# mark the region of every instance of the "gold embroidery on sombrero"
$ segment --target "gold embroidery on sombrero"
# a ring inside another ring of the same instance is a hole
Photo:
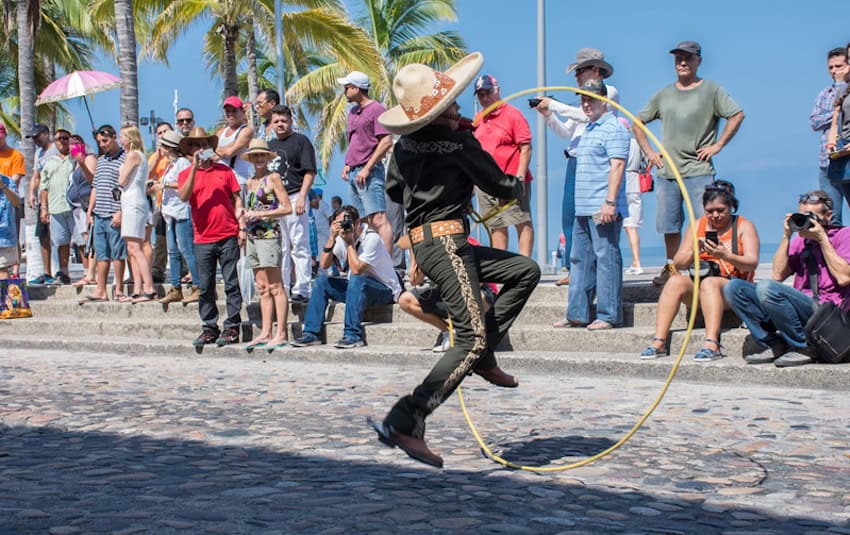
[[[455,388],[469,372],[486,347],[486,330],[480,314],[480,309],[474,295],[469,276],[462,259],[456,252],[457,248],[451,235],[439,238],[449,256],[454,271],[457,277],[461,292],[469,314],[475,342],[470,352],[466,354],[463,360],[448,377],[440,388],[431,396],[426,405],[426,409],[430,412],[440,405],[447,395],[452,392]]]
[[[435,105],[441,101],[456,84],[455,80],[438,71],[434,70],[433,73],[435,77],[433,87],[430,94],[421,97],[419,105],[413,106],[402,106],[402,109],[410,120],[414,120],[427,114]]]

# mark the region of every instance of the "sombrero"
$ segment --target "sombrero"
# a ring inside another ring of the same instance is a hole
[[[396,75],[393,82],[393,91],[399,104],[381,115],[378,120],[389,132],[396,134],[409,134],[428,124],[444,112],[473,80],[483,65],[483,54],[475,52],[463,58],[444,72],[437,71],[425,65],[416,63],[407,65],[401,68]]]

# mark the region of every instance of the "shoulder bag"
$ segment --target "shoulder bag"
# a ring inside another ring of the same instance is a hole
[[[818,268],[810,245],[802,252],[808,271],[809,284],[812,290],[816,308],[814,313],[806,323],[804,330],[808,344],[815,349],[818,363],[837,364],[850,362],[850,318],[844,308],[846,300],[839,306],[830,301],[819,305]]]

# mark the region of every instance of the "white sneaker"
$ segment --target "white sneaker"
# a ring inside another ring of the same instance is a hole
[[[630,266],[624,270],[625,274],[630,275],[640,275],[644,273],[644,271],[641,266],[634,267],[636,266]]]
[[[432,349],[432,352],[438,353],[447,351],[450,344],[450,340],[448,331],[439,334]]]

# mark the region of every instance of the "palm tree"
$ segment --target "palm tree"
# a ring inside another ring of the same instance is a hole
[[[31,132],[34,124],[35,110],[35,85],[34,74],[35,70],[34,37],[38,28],[40,4],[39,0],[17,0],[16,10],[18,57],[18,74],[20,117],[20,128],[25,133]],[[33,168],[34,150],[33,142],[30,138],[22,137],[21,149],[24,155],[28,175]]]
[[[136,51],[136,37],[134,21],[133,0],[114,0],[114,8],[116,39],[118,52],[118,65],[122,83],[120,93],[120,116],[121,124],[138,124],[139,115],[138,94],[138,77]]]
[[[392,80],[398,68],[411,63],[424,63],[438,69],[444,69],[466,55],[465,46],[459,34],[453,31],[428,32],[437,24],[458,21],[454,0],[360,0],[362,14],[349,24],[356,27],[359,35],[348,37],[349,49],[342,54],[337,53],[337,49],[328,50],[323,61],[317,61],[317,66],[301,76],[287,91],[287,99],[294,104],[308,102],[312,108],[320,107],[316,140],[317,149],[322,166],[326,167],[337,148],[344,148],[347,119],[347,103],[335,80],[354,69],[368,74],[371,84],[369,97],[393,106],[395,101],[391,91]]]

